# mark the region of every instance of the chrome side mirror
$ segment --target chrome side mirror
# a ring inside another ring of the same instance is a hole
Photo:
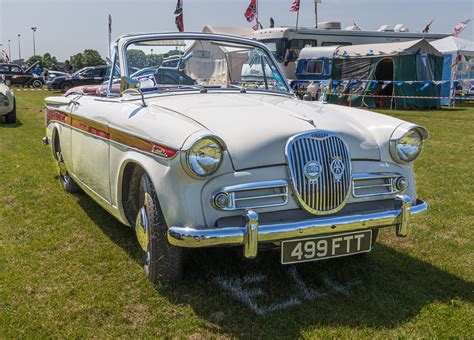
[[[134,94],[140,94],[142,100],[142,104],[145,108],[147,106],[145,102],[143,93],[140,88],[140,81],[126,76],[122,76],[120,82],[120,92],[122,95],[127,93]]]

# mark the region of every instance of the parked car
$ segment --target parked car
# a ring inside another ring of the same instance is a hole
[[[14,64],[8,64],[2,63],[0,66],[0,76],[3,75],[5,76],[5,83],[9,86],[31,86],[35,88],[42,88],[45,82],[43,77],[35,75],[33,72],[33,68],[37,65],[35,63],[25,70],[23,70],[20,65]]]
[[[55,77],[51,82],[48,82],[48,88],[55,90],[60,90],[65,92],[74,87],[79,86],[89,85],[102,84],[107,70],[107,66],[96,66],[94,67],[86,67],[78,71],[71,75]]]
[[[178,70],[173,68],[157,67],[150,67],[138,71],[131,75],[131,78],[136,79],[140,79],[147,78],[151,76],[154,77],[155,84],[170,84],[191,85],[195,85],[195,81],[184,73]]]
[[[11,91],[9,87],[5,84],[6,78],[3,74],[0,79],[0,116],[5,116],[5,123],[12,124],[16,123],[16,103],[13,91]]]
[[[48,70],[47,73],[45,81],[48,86],[55,78],[60,77],[68,77],[69,75],[68,73],[59,71],[52,70]]]
[[[392,227],[398,237],[407,237],[412,219],[429,207],[416,194],[413,163],[420,153],[428,133],[423,127],[374,112],[316,102],[301,101],[294,95],[271,53],[263,43],[242,38],[203,33],[124,35],[115,44],[112,66],[116,69],[107,80],[110,92],[47,98],[45,144],[51,145],[59,170],[59,179],[65,191],[72,192],[82,189],[121,222],[134,228],[142,252],[145,273],[152,282],[171,282],[182,278],[185,248],[241,246],[245,258],[254,259],[262,249],[279,249],[282,264],[320,260],[369,252],[376,240],[380,228]],[[129,76],[134,59],[127,59],[127,50],[146,46],[161,50],[165,46],[172,50],[175,42],[186,43],[175,48],[197,51],[185,64],[186,74],[197,83],[192,86],[184,86],[177,83],[145,93],[138,87],[140,83]],[[239,77],[250,55],[258,55],[263,77],[258,81],[247,82]],[[116,73],[120,71],[120,94],[113,87]]]

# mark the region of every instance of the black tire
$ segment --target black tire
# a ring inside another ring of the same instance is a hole
[[[80,187],[76,184],[67,171],[62,152],[60,146],[59,142],[57,140],[58,137],[56,135],[55,158],[57,160],[59,171],[59,176],[60,182],[64,190],[69,193],[75,193],[80,192]]]
[[[41,89],[43,87],[43,83],[42,81],[38,79],[34,79],[31,84],[33,88],[37,89]]]
[[[155,284],[176,282],[182,279],[183,275],[184,254],[183,249],[173,246],[168,242],[167,237],[168,227],[163,215],[156,192],[148,175],[145,172],[141,177],[140,181],[139,200],[139,209],[135,226],[138,240],[143,251],[144,266],[144,270],[149,280]],[[142,238],[146,235],[146,239]]]
[[[375,244],[377,240],[379,232],[379,229],[377,228],[373,228],[372,231],[372,239],[371,246],[373,247]]]
[[[62,92],[66,92],[70,89],[71,89],[73,85],[71,85],[73,84],[67,81],[64,82],[60,84],[60,89]]]
[[[13,110],[7,114],[5,116],[5,123],[8,124],[15,124],[16,122],[16,101],[14,98],[13,109]]]

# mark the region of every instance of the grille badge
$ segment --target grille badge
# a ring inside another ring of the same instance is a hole
[[[310,161],[305,164],[304,169],[304,173],[306,177],[309,181],[311,183],[315,182],[318,179],[321,174],[322,170],[321,164],[317,161]]]
[[[334,179],[336,182],[340,182],[343,175],[344,174],[345,166],[342,160],[341,161],[341,157],[333,157],[333,159],[330,166],[330,170],[334,176]]]

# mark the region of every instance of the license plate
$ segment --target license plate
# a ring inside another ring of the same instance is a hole
[[[345,256],[360,253],[371,252],[372,230],[366,230],[361,232],[351,233],[346,233],[313,238],[309,238],[285,241],[281,242],[281,260],[282,264],[287,264],[305,262]]]

